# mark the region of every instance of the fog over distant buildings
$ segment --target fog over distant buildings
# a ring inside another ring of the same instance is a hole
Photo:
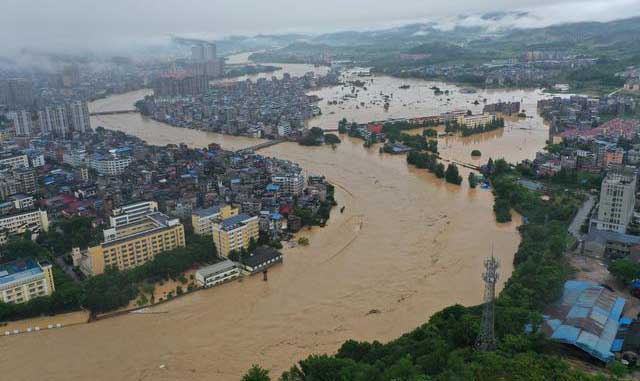
[[[172,35],[218,38],[233,35],[273,34],[294,32],[315,34],[343,30],[384,28],[414,22],[433,22],[444,31],[459,26],[481,26],[496,30],[515,27],[531,28],[569,22],[588,21],[606,21],[640,15],[640,0],[450,0],[445,2],[436,0],[398,0],[391,2],[364,0],[326,0],[322,1],[278,0],[112,0],[108,1],[82,0],[0,0],[0,44],[3,48],[0,56],[12,56],[24,48],[39,50],[74,53],[79,52],[117,53],[163,43]],[[501,17],[482,17],[489,12],[501,12]]]

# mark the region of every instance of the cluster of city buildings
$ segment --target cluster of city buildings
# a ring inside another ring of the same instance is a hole
[[[640,144],[636,143],[640,125],[640,121],[633,119],[629,120],[613,119],[597,126],[581,129],[572,129],[553,136],[552,142],[563,145],[560,152],[552,153],[538,152],[534,161],[524,161],[523,165],[528,166],[540,176],[551,176],[559,173],[563,170],[568,171],[579,170],[594,173],[599,173],[612,166],[618,166],[629,165],[634,166],[640,163]]]
[[[154,90],[154,96],[146,97],[139,106],[143,113],[157,120],[179,127],[192,128],[237,135],[246,135],[256,137],[285,137],[300,134],[307,120],[320,113],[320,109],[315,103],[318,99],[306,95],[308,89],[327,84],[337,83],[337,75],[317,77],[311,72],[299,78],[284,74],[282,80],[277,78],[218,84],[209,88],[206,82],[198,82],[196,76],[182,72],[179,80],[170,82],[162,81]],[[176,86],[183,89],[175,92]]]
[[[616,76],[621,77],[625,82],[624,87],[624,91],[633,94],[640,94],[640,67],[632,66],[627,68],[622,73],[616,73]]]
[[[150,63],[135,63],[125,58],[117,57],[107,62],[92,62],[74,63],[50,62],[47,68],[27,70],[0,71],[0,113],[7,110],[24,109],[33,111],[54,104],[63,104],[75,101],[89,101],[105,97],[111,94],[117,94],[140,89],[147,85],[149,77],[155,72],[161,70],[162,66]]]
[[[49,221],[58,221],[75,216],[89,217],[94,227],[102,232],[100,243],[86,248],[74,248],[72,255],[74,265],[88,276],[100,274],[110,267],[129,269],[150,261],[159,253],[185,246],[185,231],[209,237],[223,258],[238,252],[245,252],[259,242],[271,242],[286,239],[302,227],[302,220],[294,211],[304,209],[315,215],[327,199],[328,184],[322,177],[306,176],[297,164],[250,153],[237,153],[223,150],[217,144],[198,150],[172,145],[161,147],[149,146],[137,138],[99,128],[95,132],[90,131],[71,141],[48,136],[34,138],[6,139],[0,142],[0,169],[4,175],[0,180],[0,246],[12,238],[30,231],[34,240],[40,232],[49,230]],[[281,257],[262,249],[251,251],[243,264],[235,266],[250,274],[280,261]],[[8,273],[45,272],[36,261],[25,267],[16,265]],[[44,292],[54,290],[52,284]]]
[[[209,80],[219,78],[224,75],[224,59],[217,57],[217,52],[216,45],[212,43],[193,41],[195,42],[191,47],[191,56],[189,61],[180,68],[176,68],[156,74],[151,83],[156,97],[186,97],[199,95],[207,91]]]
[[[499,102],[490,104],[486,104],[483,108],[483,113],[495,114],[498,113],[509,116],[518,114],[520,113],[521,105],[517,100],[513,102]]]
[[[537,104],[538,111],[543,118],[549,122],[549,133],[551,138],[560,133],[567,130],[586,130],[598,125],[604,116],[614,116],[632,114],[638,111],[640,106],[637,101],[632,97],[624,95],[612,95],[600,98],[574,95],[567,98],[563,97],[556,97],[539,100]]]
[[[471,128],[475,128],[486,125],[496,120],[496,114],[511,115],[520,111],[520,102],[509,102],[486,105],[481,114],[472,114],[470,111],[461,109],[444,112],[438,115],[409,118],[392,118],[381,121],[376,121],[365,123],[353,123],[346,126],[350,135],[362,138],[366,141],[374,140],[380,142],[385,141],[386,136],[383,130],[385,124],[390,123],[408,123],[416,127],[433,126],[433,127],[450,123],[457,123],[458,126],[465,126]],[[391,153],[405,153],[411,150],[407,147],[398,143],[391,144]]]
[[[555,136],[555,142],[561,143],[559,151],[537,153],[535,161],[524,161],[521,165],[541,177],[581,171],[603,176],[599,197],[590,215],[587,234],[583,241],[581,250],[588,255],[610,259],[616,259],[635,254],[640,261],[640,215],[637,211],[638,185],[638,173],[637,168],[640,163],[639,120],[614,119],[592,128],[579,129],[573,128]]]
[[[407,69],[400,65],[396,68],[390,68],[386,70],[391,74],[409,75],[427,78],[443,78],[451,81],[472,82],[479,85],[485,85],[494,87],[515,86],[538,86],[554,81],[563,70],[589,67],[596,62],[595,58],[583,57],[570,55],[563,52],[551,51],[532,51],[525,53],[519,57],[492,60],[486,63],[472,65],[462,64],[431,65],[415,67]],[[401,61],[414,61],[422,59],[420,55],[400,56]]]
[[[51,295],[55,290],[55,285],[53,276],[52,265],[47,261],[38,261],[31,258],[27,258],[0,264],[0,302],[5,303],[13,303],[18,304],[27,302],[35,298]]]
[[[18,137],[29,137],[39,135],[52,135],[64,139],[68,139],[91,130],[90,115],[87,102],[81,101],[76,101],[68,103],[47,106],[34,112],[27,109],[22,109],[10,110],[4,113],[4,117],[12,123],[5,132],[9,138],[13,134]]]

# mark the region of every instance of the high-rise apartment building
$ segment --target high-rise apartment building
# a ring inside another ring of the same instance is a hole
[[[217,78],[222,76],[224,71],[224,60],[217,57],[217,49],[215,44],[204,42],[191,47],[191,70],[194,74],[208,78]]]
[[[39,125],[40,129],[43,134],[53,134],[64,139],[71,137],[72,131],[78,133],[83,133],[91,130],[90,119],[90,115],[87,102],[81,101],[77,101],[62,105],[56,105],[48,106],[38,112]]]
[[[32,130],[32,126],[31,113],[25,110],[16,110],[14,111],[9,111],[6,116],[10,120],[14,123],[15,131],[16,136],[31,136]]]
[[[49,106],[38,112],[38,116],[41,130],[43,134],[53,134],[64,139],[70,136],[70,124],[68,118],[66,107],[59,105],[55,106]]]
[[[153,84],[154,95],[160,97],[194,96],[202,93],[206,91],[208,87],[206,76],[189,71],[183,70],[179,70],[160,74],[154,79]]]
[[[621,168],[615,168],[608,172],[601,186],[600,200],[597,213],[597,219],[591,223],[599,230],[610,231],[621,233],[625,233],[628,225],[633,215],[635,204],[637,177],[637,173],[633,167],[625,167]]]
[[[81,101],[78,101],[67,104],[66,107],[68,116],[68,120],[72,130],[78,133],[83,133],[91,130],[90,121],[90,115],[87,102]]]
[[[0,82],[0,103],[12,107],[25,107],[32,106],[35,100],[35,96],[32,81],[24,78],[12,78]]]
[[[76,86],[80,84],[80,72],[79,68],[77,64],[72,64],[64,67],[62,74],[62,83],[64,87],[72,87]]]

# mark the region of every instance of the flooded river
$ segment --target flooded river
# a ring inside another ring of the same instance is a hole
[[[520,218],[509,224],[495,224],[492,208],[493,198],[489,190],[469,189],[465,180],[462,186],[450,185],[426,172],[407,166],[404,156],[380,155],[375,148],[364,149],[361,141],[345,137],[338,147],[302,147],[290,142],[270,147],[260,153],[299,162],[308,173],[326,175],[336,186],[337,203],[328,226],[301,232],[310,239],[309,247],[285,248],[285,263],[269,271],[268,283],[258,276],[189,295],[153,309],[156,314],[132,314],[85,325],[27,335],[0,338],[0,365],[7,380],[47,379],[58,380],[128,380],[187,379],[236,380],[254,362],[272,370],[274,380],[284,370],[311,353],[332,353],[347,339],[389,341],[427,321],[432,313],[454,303],[470,305],[482,302],[482,263],[493,247],[502,264],[499,289],[511,274],[513,256],[520,241],[516,229]],[[484,135],[462,139],[453,137],[440,142],[447,156],[470,162],[469,151],[479,147],[484,155],[519,160],[531,157],[544,143],[546,130],[536,117]],[[132,114],[92,118],[93,127],[100,125],[139,136],[153,144],[180,143],[199,147],[215,140],[230,149],[253,144],[255,139],[231,137],[172,127]],[[91,110],[127,108],[143,91],[94,102]],[[408,116],[437,110],[437,103],[421,102],[415,111],[408,105],[391,105],[390,114]],[[379,119],[376,109],[365,112],[356,109],[344,112],[349,120]],[[502,92],[493,96],[523,98],[535,103],[536,92]],[[335,115],[326,113],[314,122],[329,127]],[[336,89],[322,89],[328,95]],[[408,81],[397,80],[393,87]]]

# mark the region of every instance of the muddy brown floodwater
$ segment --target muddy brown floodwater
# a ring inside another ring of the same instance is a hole
[[[483,259],[490,254],[492,245],[502,264],[499,290],[511,274],[513,256],[520,240],[515,227],[521,222],[517,215],[510,224],[495,224],[492,208],[493,198],[489,191],[467,188],[465,169],[463,186],[450,185],[426,172],[407,166],[404,156],[380,155],[376,149],[364,149],[361,141],[343,137],[343,143],[335,147],[302,147],[290,142],[264,149],[261,153],[298,162],[309,173],[326,175],[336,186],[337,203],[327,227],[302,231],[311,240],[308,247],[285,248],[285,262],[269,271],[269,282],[258,276],[189,295],[152,309],[156,314],[133,314],[58,330],[0,338],[0,367],[6,380],[48,379],[53,380],[127,380],[186,379],[237,380],[255,362],[269,369],[275,378],[297,361],[313,353],[334,353],[346,339],[389,341],[426,322],[431,314],[454,303],[473,305],[482,302],[483,287],[481,276]],[[93,124],[128,132],[156,144],[184,142],[197,148],[215,140],[232,149],[254,143],[253,139],[231,137],[170,127],[135,115],[122,115],[93,118]],[[448,156],[469,162],[468,151],[479,146],[494,157],[500,154],[514,161],[527,158],[544,143],[544,128],[541,123],[525,135],[518,135],[518,127],[467,139],[448,138]],[[116,98],[98,102],[101,107],[119,106]],[[117,96],[125,100],[141,94]]]

